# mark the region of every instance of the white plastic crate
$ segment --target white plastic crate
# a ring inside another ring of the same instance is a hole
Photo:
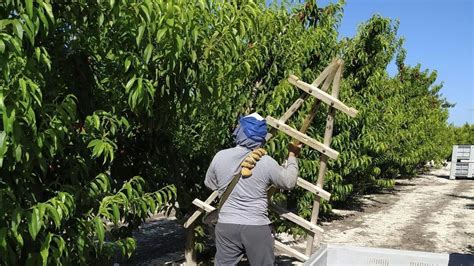
[[[305,262],[304,265],[319,266],[403,266],[447,266],[449,262],[449,254],[413,251],[379,248],[358,247],[352,246],[329,244],[325,244]]]
[[[474,174],[474,145],[454,145],[452,154],[451,165],[450,179],[454,179],[457,177],[463,177],[472,178]]]

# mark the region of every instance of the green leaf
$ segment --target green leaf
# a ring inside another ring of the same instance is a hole
[[[102,221],[99,216],[98,218],[97,215],[94,219],[95,226],[95,230],[99,241],[99,250],[101,250],[103,245],[104,240],[105,232],[104,226]]]
[[[33,0],[26,0],[26,10],[29,17],[32,18],[33,16]]]
[[[124,66],[125,72],[126,72],[128,71],[131,64],[131,62],[130,58],[127,57],[125,61]]]
[[[26,83],[24,79],[22,78],[19,79],[19,84],[22,91],[24,97],[26,97],[27,92]]]
[[[102,12],[99,16],[98,24],[100,28],[103,24],[104,20],[104,15]]]
[[[15,156],[16,162],[20,162],[22,158],[22,149],[20,144],[17,144],[16,148],[15,149]]]
[[[172,18],[168,19],[166,19],[166,24],[171,27],[175,26],[174,25],[174,19]]]
[[[141,9],[145,15],[147,22],[150,22],[151,20],[151,18],[148,10],[146,6],[145,5],[141,5],[140,7]]]
[[[28,16],[22,15],[22,17],[25,23],[25,27],[23,28],[26,33],[29,40],[32,46],[34,46],[35,36],[36,34],[35,27],[32,22]]]
[[[129,92],[134,83],[136,79],[135,75],[133,78],[129,80],[125,86],[125,89],[127,93]]]
[[[153,46],[150,42],[145,49],[144,54],[145,59],[145,63],[149,64],[148,63],[151,57],[153,49]]]
[[[0,30],[4,28],[8,25],[12,23],[12,20],[8,19],[4,19],[0,20]]]
[[[94,147],[95,146],[101,142],[101,140],[99,139],[95,139],[91,141],[90,141],[87,147],[88,148]]]
[[[38,47],[35,48],[35,53],[36,59],[39,63],[40,62],[41,56],[41,49]]]
[[[183,41],[179,35],[176,37],[178,51],[181,51],[183,46]]]
[[[6,258],[8,253],[7,244],[7,236],[8,228],[4,227],[2,228],[0,228],[0,255],[4,258]]]
[[[6,133],[3,131],[1,131],[0,134],[0,168],[2,167],[4,158],[5,155],[8,147],[7,148]]]
[[[52,10],[51,4],[43,1],[40,1],[42,2],[38,2],[41,4],[48,15],[50,19],[50,20],[54,22],[54,16]]]
[[[113,221],[115,225],[117,225],[119,221],[120,217],[120,214],[117,204],[112,204],[113,217]]]
[[[5,44],[1,39],[0,41],[0,54],[3,54],[5,50]]]
[[[244,63],[245,73],[248,75],[250,73],[251,69],[250,65],[246,60]]]
[[[145,25],[140,25],[138,29],[138,33],[136,38],[136,42],[137,46],[140,46],[140,44],[142,40],[145,29]]]
[[[158,29],[156,36],[156,42],[160,42],[160,41],[166,32],[167,30],[167,28],[163,28],[159,30]]]
[[[41,246],[40,253],[41,259],[42,257],[42,262],[43,266],[46,266],[48,261],[49,250],[52,237],[52,234],[50,233],[49,232]]]
[[[20,22],[17,21],[19,20],[13,20],[13,28],[14,32],[18,37],[21,41],[23,37],[23,28]]]
[[[29,213],[28,220],[28,229],[31,236],[33,240],[35,240],[37,235],[38,235],[40,228],[41,230],[40,217],[40,213],[38,209],[37,208],[33,208],[33,210]]]
[[[37,9],[38,16],[40,19],[42,23],[43,27],[47,32],[49,28],[49,23],[44,13],[41,9]]]
[[[100,127],[100,119],[98,115],[94,114],[92,117],[94,122],[94,127],[97,129],[101,128]]]
[[[57,258],[59,258],[63,252],[65,248],[65,242],[63,238],[59,236],[54,236],[53,241],[55,242],[58,249],[58,252],[56,253]]]
[[[49,217],[50,216],[55,224],[56,228],[60,229],[59,228],[61,224],[61,219],[59,214],[57,210],[52,206],[48,204],[46,205],[46,209],[49,213]]]

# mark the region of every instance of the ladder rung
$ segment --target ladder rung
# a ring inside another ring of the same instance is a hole
[[[192,214],[184,224],[183,226],[184,228],[188,228],[204,211],[203,209],[198,209]],[[218,191],[216,190],[208,197],[204,203],[208,204],[212,202],[216,199],[218,195]]]
[[[276,212],[282,217],[298,225],[311,232],[316,233],[322,233],[324,230],[318,226],[293,213],[272,203],[269,203],[269,207],[274,211]]]
[[[306,92],[319,99],[329,105],[347,114],[352,117],[356,116],[358,112],[356,109],[347,106],[338,99],[312,85],[302,81],[297,77],[291,74],[288,79],[290,83],[296,86]]]
[[[291,137],[296,139],[305,144],[315,149],[333,159],[337,159],[339,152],[308,136],[308,135],[302,133],[282,122],[270,116],[267,116],[266,121],[269,125],[283,132]]]
[[[329,200],[331,195],[331,194],[318,186],[311,183],[299,177],[297,180],[297,185],[313,193],[326,200]]]
[[[194,199],[192,203],[196,206],[207,212],[211,212],[215,210],[216,208],[196,198],[197,199]]]
[[[274,243],[275,248],[289,255],[290,255],[303,262],[307,261],[309,258],[309,257],[302,253],[284,244],[277,240],[275,240]]]

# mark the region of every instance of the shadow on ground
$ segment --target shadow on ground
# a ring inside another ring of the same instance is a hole
[[[448,266],[474,266],[474,255],[465,254],[453,253],[451,254],[449,254],[449,262]]]

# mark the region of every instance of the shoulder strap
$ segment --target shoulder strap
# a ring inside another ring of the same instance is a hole
[[[239,171],[233,176],[232,181],[231,181],[222,195],[219,202],[218,208],[219,212],[222,206],[223,206],[225,202],[228,198],[235,187],[240,179],[241,173],[240,168],[239,166]]]

